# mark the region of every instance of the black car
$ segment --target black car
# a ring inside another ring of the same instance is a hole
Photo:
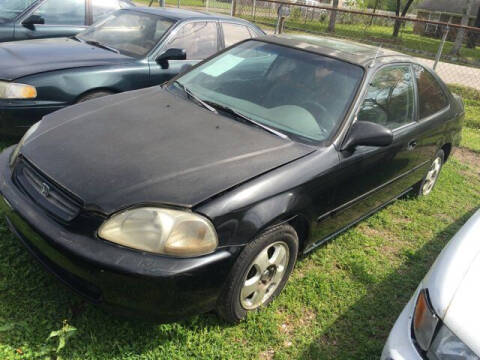
[[[84,30],[90,25],[105,18],[112,12],[122,8],[126,8],[136,6],[129,0],[0,0],[0,42],[20,40],[72,36]]]
[[[132,8],[119,10],[103,21],[70,38],[43,39],[4,43],[0,45],[0,135],[21,136],[31,126],[45,115],[73,104],[112,94],[161,84],[191,66],[238,41],[263,35],[263,31],[249,22],[228,16],[209,14],[179,9]]]
[[[56,112],[32,127],[19,144],[4,151],[0,157],[0,177],[1,207],[12,230],[48,270],[88,299],[127,314],[140,314],[166,320],[215,309],[228,321],[242,320],[247,312],[268,304],[283,289],[299,254],[304,255],[393,200],[411,191],[418,195],[428,195],[436,183],[441,167],[459,142],[464,111],[461,99],[451,93],[435,74],[407,56],[352,43],[333,40],[274,36],[243,41],[163,85],[95,100]]]

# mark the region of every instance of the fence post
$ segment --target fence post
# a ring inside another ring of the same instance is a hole
[[[236,10],[236,0],[232,0],[231,5],[231,10],[230,14],[231,16],[235,16]]]
[[[180,0],[177,0],[177,8],[180,8]]]
[[[256,0],[253,0],[252,16],[252,17],[255,22],[256,10]]]
[[[441,58],[446,40],[449,32],[449,26],[447,25],[442,38],[442,41],[438,49],[433,67],[433,70],[436,70],[437,65]]]
[[[208,11],[209,5],[209,0],[205,0],[206,10],[207,11]]]
[[[165,0],[159,0],[159,6],[161,7],[165,7]]]

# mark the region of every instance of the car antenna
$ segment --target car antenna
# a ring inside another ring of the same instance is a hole
[[[370,69],[371,68],[374,66],[377,59],[379,56],[381,48],[382,50],[383,42],[382,45],[381,43],[377,49],[375,56],[375,57],[370,65]]]

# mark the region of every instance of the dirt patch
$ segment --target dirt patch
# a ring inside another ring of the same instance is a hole
[[[476,174],[480,174],[480,155],[468,149],[464,148],[456,148],[453,154],[453,157],[460,162],[469,166],[474,170]]]

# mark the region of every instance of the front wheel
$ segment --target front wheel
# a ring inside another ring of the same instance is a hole
[[[420,183],[417,188],[417,196],[425,196],[431,193],[438,179],[439,175],[444,163],[444,150],[439,150],[436,154],[431,165],[429,170],[424,178]]]
[[[294,267],[298,252],[298,237],[294,229],[289,225],[280,225],[267,231],[248,244],[242,252],[233,267],[217,304],[217,313],[228,322],[235,323],[245,318],[248,312],[268,305],[283,289]]]

